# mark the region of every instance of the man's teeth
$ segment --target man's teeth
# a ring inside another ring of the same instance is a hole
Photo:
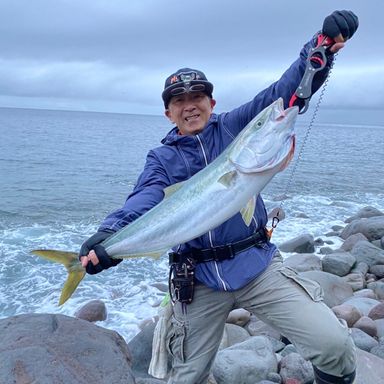
[[[200,115],[191,115],[193,116],[189,116],[184,119],[187,121],[200,117],[198,116]]]

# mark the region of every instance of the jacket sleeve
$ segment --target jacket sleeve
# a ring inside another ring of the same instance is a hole
[[[147,156],[146,163],[143,171],[139,177],[134,189],[125,202],[123,207],[113,212],[106,217],[99,228],[99,231],[115,232],[132,222],[156,205],[163,199],[164,194],[163,192],[164,188],[171,184],[164,169],[164,168],[154,152],[150,151]]]
[[[305,72],[307,58],[310,50],[316,46],[318,34],[316,34],[311,41],[305,44],[300,53],[299,57],[284,73],[280,79],[256,95],[254,99],[247,103],[223,115],[223,122],[228,130],[235,136],[262,110],[279,98],[283,97],[285,109],[287,108],[290,100],[297,88]],[[319,89],[326,79],[333,60],[333,55],[329,54],[326,67],[315,75],[312,88],[313,93]]]

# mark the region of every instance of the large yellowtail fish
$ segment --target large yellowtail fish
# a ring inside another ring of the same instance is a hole
[[[164,198],[161,202],[132,223],[118,231],[102,243],[111,258],[130,258],[146,256],[158,258],[173,247],[191,240],[218,226],[239,212],[248,226],[251,221],[255,207],[256,197],[274,176],[285,168],[293,156],[295,144],[294,126],[299,108],[294,107],[284,110],[283,99],[279,99],[258,114],[240,133],[227,149],[211,163],[188,180],[168,187],[164,191]],[[64,264],[69,274],[60,298],[59,305],[63,304],[72,294],[84,276],[86,271],[79,262],[77,253],[52,250],[34,250],[33,253],[46,259]]]

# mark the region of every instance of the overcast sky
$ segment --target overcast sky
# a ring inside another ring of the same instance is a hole
[[[302,46],[322,25],[323,19],[335,9],[349,9],[354,11],[360,19],[359,30],[337,57],[324,102],[328,106],[384,108],[384,2],[380,0],[324,0],[318,1],[296,0],[22,0],[0,0],[0,106],[158,114],[164,113],[161,98],[165,77],[179,68],[186,66],[203,70],[215,86],[214,95],[218,102],[217,111],[227,110],[248,100],[279,77],[297,57]]]

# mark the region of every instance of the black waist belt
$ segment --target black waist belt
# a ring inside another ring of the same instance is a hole
[[[188,258],[192,258],[197,263],[212,261],[222,261],[222,260],[234,258],[236,254],[255,246],[260,247],[264,245],[269,239],[266,234],[265,228],[256,232],[251,236],[245,239],[229,244],[206,249],[192,249],[182,253],[177,253],[173,252],[169,253],[169,263],[171,264],[183,262]]]

